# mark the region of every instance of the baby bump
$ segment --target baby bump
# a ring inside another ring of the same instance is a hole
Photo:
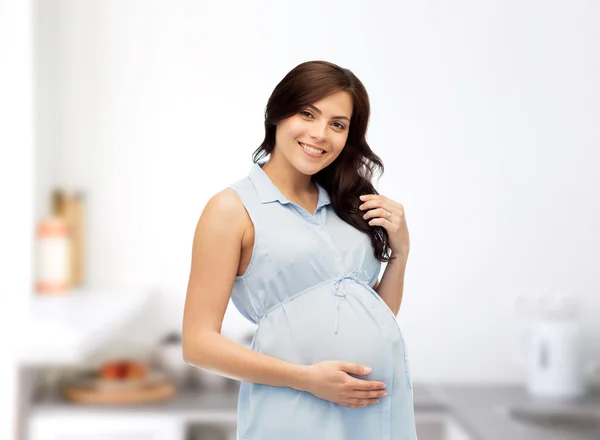
[[[345,282],[336,291],[331,284],[323,285],[304,293],[273,310],[261,320],[257,331],[255,349],[261,352],[295,364],[311,365],[326,360],[338,360],[361,364],[372,368],[372,372],[366,376],[356,376],[373,380],[386,380],[404,358],[404,351],[401,336],[396,320],[387,308],[369,289],[358,283]]]

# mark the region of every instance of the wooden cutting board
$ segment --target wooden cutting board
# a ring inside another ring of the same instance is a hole
[[[171,399],[176,393],[176,388],[169,380],[159,382],[137,388],[113,389],[87,387],[67,386],[63,389],[62,394],[67,400],[78,403],[90,404],[113,405],[144,404],[165,401]]]

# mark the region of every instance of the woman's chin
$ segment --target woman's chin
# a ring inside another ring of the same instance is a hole
[[[327,166],[328,162],[324,159],[312,159],[309,157],[301,157],[295,159],[294,165],[300,172],[306,175],[313,175],[317,173]]]

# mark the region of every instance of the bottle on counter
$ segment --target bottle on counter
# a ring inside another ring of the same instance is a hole
[[[70,270],[70,242],[67,224],[64,220],[56,217],[51,217],[38,222],[36,230],[36,276],[35,291],[39,294],[65,294],[69,292]]]
[[[40,294],[66,294],[73,288],[80,287],[84,280],[84,246],[83,203],[84,197],[81,192],[68,193],[56,187],[51,194],[50,216],[38,222],[36,232],[36,257],[37,261],[35,291]]]

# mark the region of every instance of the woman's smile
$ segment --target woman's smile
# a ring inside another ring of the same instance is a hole
[[[298,142],[298,143],[304,152],[311,157],[318,158],[322,157],[326,152],[325,150],[317,148],[311,145],[302,143],[303,142]]]

